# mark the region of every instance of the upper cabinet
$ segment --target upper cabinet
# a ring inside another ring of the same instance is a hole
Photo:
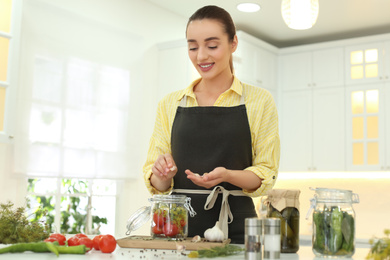
[[[311,87],[325,87],[342,86],[344,83],[344,53],[343,48],[339,47],[332,48],[312,51],[287,54],[281,56],[281,86],[283,91],[307,89]]]
[[[381,42],[376,42],[350,46],[346,47],[345,63],[346,67],[346,84],[350,85],[355,84],[359,84],[390,81],[390,41],[379,41]]]
[[[277,49],[241,31],[237,32],[238,40],[238,47],[233,57],[235,74],[242,82],[267,89],[272,91],[277,89]]]
[[[282,148],[281,150],[280,171],[340,171],[345,170],[345,108],[344,89],[339,87],[328,88],[313,88],[304,90],[290,91],[283,92],[281,97],[283,106],[280,112],[281,126],[280,131]]]
[[[385,100],[389,92],[390,85],[385,85],[378,83],[372,83],[356,86],[347,86],[347,121],[347,170],[390,170],[390,158],[386,158],[386,154],[390,153],[390,146],[385,144],[389,137],[385,128],[389,126],[390,116],[390,111],[387,102],[389,102],[389,97]]]

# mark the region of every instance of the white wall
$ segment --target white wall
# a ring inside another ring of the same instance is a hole
[[[127,218],[140,207],[148,204],[147,198],[150,196],[145,187],[142,176],[142,166],[145,160],[150,136],[153,128],[157,103],[156,89],[157,83],[157,49],[156,44],[162,42],[183,39],[187,17],[182,17],[162,9],[146,1],[140,0],[95,0],[91,1],[63,0],[56,1],[46,0],[24,0],[23,9],[20,76],[21,82],[18,91],[24,91],[23,87],[30,83],[32,66],[31,53],[35,49],[51,42],[56,43],[62,41],[63,45],[58,52],[68,53],[72,51],[71,41],[83,41],[88,44],[89,51],[78,55],[83,55],[92,60],[105,60],[108,64],[129,69],[131,73],[131,81],[132,87],[130,116],[133,131],[129,143],[133,150],[130,160],[133,166],[131,174],[135,178],[124,182],[120,181],[118,186],[119,194],[117,200],[116,228],[115,235],[118,237],[125,236]],[[10,200],[18,206],[25,206],[26,184],[25,178],[15,178],[12,174],[12,145],[0,144],[0,203]],[[109,37],[114,34],[119,37],[123,37],[123,42],[117,42],[117,49],[113,48]],[[107,30],[107,35],[101,35],[101,39],[96,38],[96,33],[92,34],[93,26],[98,30]],[[80,21],[80,30],[70,26]],[[138,232],[148,233],[147,225]],[[66,39],[66,35],[76,35],[75,39]],[[110,52],[112,59],[107,57],[103,52]],[[106,44],[111,49],[103,49]],[[94,40],[97,44],[89,44]],[[84,28],[91,28],[90,32]]]

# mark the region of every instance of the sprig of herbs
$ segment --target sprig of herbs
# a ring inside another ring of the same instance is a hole
[[[24,207],[13,209],[14,204],[12,202],[8,202],[4,204],[0,204],[0,244],[8,244],[21,243],[36,242],[41,241],[45,239],[49,236],[49,229],[47,225],[41,221],[33,222],[29,221],[26,215]]]
[[[374,239],[370,239],[369,244],[370,242],[371,247],[370,251],[366,258],[366,259],[381,260],[390,260],[390,229],[385,229],[384,231],[385,237],[381,238],[376,241]]]
[[[245,249],[239,246],[227,244],[228,245],[223,246],[219,246],[213,247],[209,249],[204,249],[196,251],[191,251],[188,255],[189,258],[207,258],[222,257],[239,254],[241,252],[245,250]]]

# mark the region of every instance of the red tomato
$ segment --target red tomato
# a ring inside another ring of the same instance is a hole
[[[93,243],[93,248],[96,250],[100,250],[99,246],[99,242],[101,238],[103,235],[98,235],[96,236],[92,239]]]
[[[75,246],[79,245],[79,242],[80,238],[76,236],[72,236],[72,237],[68,239],[68,246]]]
[[[184,227],[186,225],[186,221],[183,219],[181,219],[180,222],[181,227]]]
[[[88,248],[87,251],[87,252],[91,250],[93,247],[93,242],[90,238],[86,237],[81,237],[79,240],[79,245],[84,245]]]
[[[53,242],[57,241],[57,239],[50,237],[46,239],[45,238],[44,242]]]
[[[54,241],[58,241],[59,245],[65,245],[66,239],[67,238],[63,235],[58,233],[53,233],[55,234],[51,234],[49,238],[54,239],[56,240]]]
[[[115,238],[111,235],[107,234],[102,236],[99,242],[99,247],[102,253],[110,253],[114,251],[117,243]]]
[[[156,225],[157,226],[153,226],[152,231],[154,234],[158,235],[159,234],[163,234],[163,228]]]
[[[161,227],[163,227],[165,220],[165,219],[162,213],[158,214],[156,211],[153,215],[153,220],[156,225],[156,226]]]
[[[89,237],[86,235],[81,233],[77,233],[79,234],[73,235],[79,238],[84,237]]]
[[[178,231],[178,226],[175,224],[171,222],[169,222],[165,224],[163,230],[165,235],[169,237],[173,237],[177,235]]]

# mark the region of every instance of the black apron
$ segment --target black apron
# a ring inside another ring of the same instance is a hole
[[[217,167],[222,167],[233,170],[243,170],[252,165],[252,157],[251,134],[245,104],[242,96],[240,106],[228,107],[217,107],[213,106],[203,107],[186,107],[186,95],[177,110],[172,128],[171,141],[172,155],[178,169],[177,173],[174,178],[174,185],[173,194],[183,194],[191,198],[191,205],[197,214],[193,217],[189,217],[188,234],[189,238],[196,235],[203,236],[205,230],[214,226],[219,217],[222,199],[222,194],[219,194],[213,208],[205,211],[204,207],[208,194],[189,194],[182,190],[202,190],[207,193],[207,189],[196,185],[188,179],[184,171],[188,169],[195,173],[202,174],[213,170]],[[244,244],[245,218],[257,217],[253,201],[249,196],[237,196],[229,195],[228,201],[233,218],[232,222],[228,225],[229,229],[228,235],[232,243]],[[242,189],[229,183],[222,183],[218,185],[229,191],[242,191]],[[175,192],[175,189],[180,189],[180,192]]]

